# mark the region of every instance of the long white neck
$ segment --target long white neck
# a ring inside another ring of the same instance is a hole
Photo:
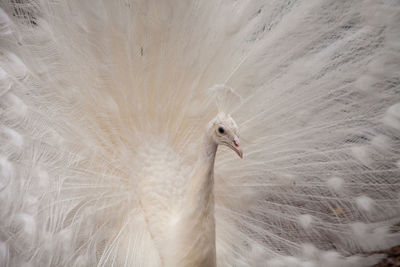
[[[193,171],[189,179],[184,199],[185,199],[184,211],[192,216],[201,220],[204,218],[196,216],[201,215],[203,211],[208,216],[214,217],[214,199],[213,195],[214,177],[214,165],[217,148],[217,145],[209,134],[206,132],[205,136],[204,136],[199,158]],[[186,204],[190,203],[190,205]]]
[[[217,145],[209,134],[206,132],[198,161],[188,181],[187,187],[184,195],[180,222],[177,226],[173,239],[175,244],[179,244],[171,255],[175,255],[171,259],[166,261],[166,266],[194,266],[211,267],[216,266],[215,235],[214,202],[213,188],[214,184],[213,174],[215,157],[217,149]]]

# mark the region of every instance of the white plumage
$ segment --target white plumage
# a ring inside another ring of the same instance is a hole
[[[271,0],[241,1],[226,0],[206,1],[144,1],[140,0],[86,1],[8,0],[0,4],[0,266],[216,266],[371,266],[380,259],[380,255],[367,256],[366,252],[382,250],[400,243],[398,224],[400,220],[400,6],[398,1],[349,1],[327,0],[292,1]],[[218,145],[226,145],[245,157],[241,160],[224,146],[217,151]]]

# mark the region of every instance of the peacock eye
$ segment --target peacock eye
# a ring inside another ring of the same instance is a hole
[[[220,134],[224,134],[225,130],[221,127],[220,128],[219,126],[218,131]]]

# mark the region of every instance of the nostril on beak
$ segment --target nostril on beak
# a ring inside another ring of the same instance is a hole
[[[239,146],[239,142],[236,136],[233,141],[234,144],[237,148]]]

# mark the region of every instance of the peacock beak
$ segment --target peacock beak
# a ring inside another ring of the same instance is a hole
[[[241,148],[236,149],[234,150],[238,155],[240,158],[243,158],[243,152]]]
[[[230,147],[235,151],[240,158],[243,158],[243,152],[241,148],[240,147],[239,138],[236,136],[235,136],[232,143],[234,144],[230,145]]]

